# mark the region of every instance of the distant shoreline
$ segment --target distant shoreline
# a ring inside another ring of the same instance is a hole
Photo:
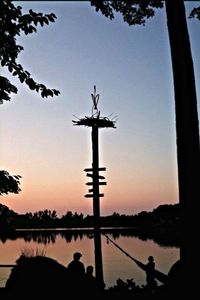
[[[117,235],[123,232],[125,234],[137,237],[144,240],[151,239],[159,244],[166,245],[176,245],[178,248],[184,238],[184,234],[181,230],[180,207],[178,204],[171,205],[165,204],[167,205],[160,205],[151,212],[142,211],[141,213],[134,215],[127,215],[116,213],[116,212],[108,216],[100,216],[100,222],[101,232],[113,232]],[[47,210],[34,213],[27,213],[23,215],[20,215],[10,210],[6,207],[0,204],[0,211],[1,215],[0,224],[0,239],[11,238],[16,238],[16,236],[25,232],[45,232],[50,234],[52,232],[62,232],[67,231],[68,233],[79,232],[94,233],[94,217],[89,215],[85,216],[83,214],[73,213],[69,211],[60,218],[57,217],[56,212]]]
[[[71,227],[59,228],[53,227],[51,228],[18,228],[14,229],[18,232],[21,231],[94,231],[93,227]],[[100,229],[101,231],[110,230],[123,230],[140,229],[137,227],[101,227]]]

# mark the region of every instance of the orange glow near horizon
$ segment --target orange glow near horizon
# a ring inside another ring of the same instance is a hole
[[[98,106],[102,117],[117,118],[116,129],[101,129],[99,136],[100,167],[106,167],[105,178],[107,185],[100,188],[105,197],[100,200],[101,214],[106,215],[116,212],[123,214],[134,214],[144,210],[150,211],[162,204],[173,204],[179,202],[176,148],[176,134],[173,79],[170,50],[165,10],[158,10],[152,21],[148,20],[146,27],[128,26],[118,17],[111,22],[95,12],[87,2],[68,3],[64,1],[32,2],[24,1],[21,6],[25,9],[52,11],[57,15],[56,23],[42,28],[34,35],[19,37],[19,42],[26,49],[19,55],[19,62],[28,69],[35,79],[51,88],[59,89],[62,94],[51,99],[42,99],[38,94],[19,82],[14,76],[11,81],[18,87],[18,93],[0,107],[0,170],[6,170],[12,175],[21,175],[21,192],[17,195],[6,195],[1,197],[0,202],[18,213],[33,212],[46,209],[55,210],[60,217],[68,211],[92,215],[92,199],[83,198],[89,188],[84,184],[89,180],[83,170],[92,166],[91,129],[79,126],[73,126],[72,120],[91,115],[92,106],[91,93],[95,84],[100,95]],[[199,51],[199,26],[193,22],[190,26],[194,60],[194,67],[197,63]],[[3,67],[1,76],[9,76]],[[199,76],[196,68],[197,88]]]
[[[21,144],[13,154],[14,140],[12,148],[10,144],[2,150],[2,158],[4,158],[4,164],[1,168],[7,170],[12,174],[18,174],[22,176],[21,180],[21,187],[22,191],[17,195],[6,195],[1,197],[1,203],[6,205],[18,213],[33,212],[46,209],[56,210],[59,217],[69,211],[77,212],[85,214],[92,214],[92,199],[87,199],[83,197],[88,191],[88,186],[84,185],[90,180],[86,175],[83,169],[91,166],[91,149],[90,132],[78,130],[74,132],[74,139],[77,135],[80,139],[78,143],[79,149],[73,149],[77,142],[72,142],[69,146],[68,156],[65,156],[66,146],[65,144],[62,150],[58,144],[53,144],[53,148],[48,149],[48,145],[35,144],[33,148],[29,142],[25,145],[26,151],[22,149]],[[172,204],[178,202],[178,198],[176,172],[172,175],[168,170],[167,162],[160,158],[155,161],[147,157],[142,153],[131,155],[131,153],[124,155],[125,148],[114,148],[111,150],[105,142],[110,140],[108,136],[100,136],[100,166],[106,166],[106,171],[101,173],[106,179],[107,185],[99,188],[105,195],[100,201],[102,215],[107,215],[115,212],[129,214],[134,214],[143,210],[151,210],[161,204]]]
[[[25,184],[23,177],[21,186],[22,190],[19,194],[1,196],[1,203],[6,205],[18,213],[33,212],[46,209],[56,210],[59,217],[69,211],[71,211],[85,214],[92,214],[92,199],[88,199],[83,196],[87,193],[88,187],[84,184],[89,180],[82,174],[83,176],[79,178],[78,177],[72,178],[68,181],[61,182],[59,180],[50,180],[50,177],[41,178],[39,181],[38,177],[35,185],[34,179]],[[111,172],[106,180],[108,185],[100,188],[104,194],[104,198],[101,198],[100,202],[102,215],[112,214],[114,212],[129,214],[134,214],[144,210],[151,210],[162,204],[173,204],[177,202],[178,197],[175,184],[174,185],[174,190],[168,190],[168,186],[163,182],[154,176],[145,181],[134,176],[133,176],[124,182],[122,178],[114,177]]]
[[[5,157],[5,163],[2,167],[9,171],[12,169],[12,174],[18,174],[22,176],[21,180],[21,187],[22,191],[17,195],[6,195],[1,197],[1,203],[6,205],[18,213],[33,212],[46,209],[56,210],[59,217],[69,211],[77,212],[85,214],[92,214],[92,199],[87,199],[83,197],[88,191],[88,186],[84,185],[90,180],[86,175],[83,169],[91,166],[91,142],[87,143],[91,133],[87,132],[88,135],[84,135],[85,140],[82,138],[79,149],[70,152],[70,156],[66,157],[62,153],[58,154],[56,146],[46,155],[39,145],[37,145],[28,151],[29,155],[25,153],[21,153],[22,149],[16,150],[16,157],[10,149],[5,153],[2,151]],[[136,155],[136,158],[128,156],[122,156],[124,149],[119,149],[113,154],[109,149],[105,149],[107,145],[100,145],[100,166],[106,166],[106,171],[101,173],[106,179],[107,185],[99,188],[105,195],[100,201],[102,215],[112,214],[114,212],[129,214],[134,214],[143,210],[151,210],[161,204],[173,204],[178,202],[177,181],[174,173],[173,177],[167,170],[167,162],[163,161],[159,158],[156,162],[146,159],[141,153]],[[99,139],[104,141],[109,140],[106,136]],[[30,155],[32,160],[30,161],[28,157]],[[74,147],[72,143],[69,147]],[[31,152],[36,151],[35,155]],[[78,131],[80,137],[81,131]],[[76,136],[77,132],[73,134]],[[132,161],[130,165],[130,158]]]

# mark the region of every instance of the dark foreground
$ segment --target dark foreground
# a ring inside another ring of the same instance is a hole
[[[184,281],[182,266],[179,260],[172,268],[169,273],[167,282],[161,286],[157,286],[153,289],[151,289],[147,286],[138,287],[132,280],[123,281],[119,279],[115,285],[108,289],[100,287],[96,281],[84,278],[74,278],[68,273],[68,269],[54,260],[50,258],[42,256],[26,257],[22,255],[17,261],[17,265],[13,268],[9,278],[4,289],[0,289],[0,299],[79,299],[105,299],[142,300],[175,299],[179,299],[185,295],[192,296],[190,289]]]

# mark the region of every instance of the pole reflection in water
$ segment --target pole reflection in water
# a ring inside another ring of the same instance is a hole
[[[45,253],[45,255],[54,259],[66,266],[72,258],[73,253],[77,251],[81,252],[83,255],[81,259],[85,266],[91,265],[95,266],[95,263],[92,231],[83,232],[82,230],[64,231],[37,231],[19,232],[12,240],[8,238],[3,241],[0,238],[0,264],[15,264],[16,259],[19,257],[22,251],[30,252],[37,251],[40,253]],[[179,259],[179,248],[171,245],[160,246],[152,240],[142,240],[133,236],[132,234],[124,233],[120,234],[116,233],[107,233],[116,243],[132,256],[144,263],[147,263],[148,256],[151,255],[155,257],[156,268],[162,272],[167,274],[170,268],[175,261]],[[145,278],[145,273],[133,262],[110,243],[107,243],[106,237],[102,236],[102,251],[103,257],[104,279],[107,288],[114,285],[119,277],[124,280],[133,278],[137,285],[141,285],[146,283]],[[0,268],[0,287],[4,286],[10,272],[10,269]]]

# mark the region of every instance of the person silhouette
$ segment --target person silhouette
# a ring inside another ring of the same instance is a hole
[[[89,299],[93,299],[94,297],[100,297],[104,294],[101,293],[104,293],[105,284],[103,282],[103,285],[99,283],[95,276],[93,274],[93,266],[89,265],[90,266],[87,266],[85,275],[84,286],[85,295],[86,295],[88,299],[88,295],[89,297]],[[99,299],[101,298],[97,298]]]
[[[156,287],[157,283],[155,279],[155,265],[154,258],[153,256],[149,256],[148,258],[148,262],[145,267],[146,274],[146,278],[147,286],[152,290]]]
[[[91,295],[95,295],[95,294],[97,291],[98,290],[98,286],[96,278],[93,274],[93,266],[89,265],[86,269],[85,280],[84,286],[86,291]]]
[[[80,293],[82,294],[84,290],[84,285],[85,269],[84,265],[80,260],[80,259],[82,256],[83,255],[79,252],[75,252],[73,255],[73,260],[68,264],[67,269],[69,278],[68,283],[71,293],[75,299],[80,295]]]
[[[93,266],[89,265],[88,267],[87,265],[86,271],[86,275],[85,273],[86,277],[87,278],[92,278],[92,280],[95,279],[96,280],[93,274]]]
[[[80,259],[82,256],[83,255],[79,252],[75,252],[73,255],[73,259],[68,265],[67,267],[69,275],[76,279],[80,279],[84,277],[85,273],[85,269],[84,265],[80,260]]]

